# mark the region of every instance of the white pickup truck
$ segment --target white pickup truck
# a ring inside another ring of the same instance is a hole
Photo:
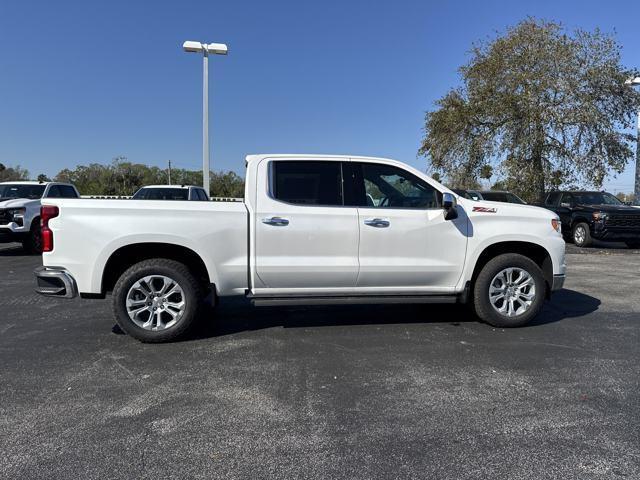
[[[364,157],[311,155],[252,155],[247,157],[246,188],[244,202],[215,202],[61,199],[44,199],[42,210],[43,266],[36,270],[39,293],[51,296],[101,298],[112,292],[114,314],[121,328],[135,338],[148,342],[170,341],[185,333],[197,318],[202,299],[212,292],[215,299],[242,295],[257,305],[385,303],[472,303],[479,318],[498,327],[523,326],[539,313],[546,298],[563,285],[565,274],[565,248],[557,215],[539,207],[463,199],[416,169],[394,160]]]
[[[58,182],[18,181],[0,182],[0,243],[13,242],[22,242],[24,249],[30,253],[40,253],[42,248],[40,234],[40,210],[42,198],[81,198],[74,185]]]

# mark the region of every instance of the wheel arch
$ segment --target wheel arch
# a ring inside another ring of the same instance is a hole
[[[131,244],[120,247],[109,256],[102,273],[101,294],[112,291],[118,279],[130,266],[141,261],[153,258],[163,258],[177,261],[186,265],[191,270],[202,285],[209,288],[211,281],[208,270],[202,258],[193,250],[184,246],[175,244],[158,242],[144,242]]]
[[[513,253],[520,254],[534,261],[542,270],[546,285],[546,296],[549,297],[553,283],[553,265],[551,256],[548,250],[541,245],[535,243],[523,241],[503,241],[489,245],[482,251],[478,257],[472,274],[470,287],[472,288],[482,268],[492,259],[503,254]]]

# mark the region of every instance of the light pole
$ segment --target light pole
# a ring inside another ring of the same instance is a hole
[[[210,195],[209,177],[210,167],[209,140],[209,134],[208,93],[208,58],[209,54],[227,55],[228,49],[226,44],[212,43],[208,44],[194,41],[187,41],[183,43],[183,48],[185,52],[194,52],[203,54],[203,187],[208,195]]]
[[[635,175],[634,184],[634,205],[640,205],[640,109],[638,112],[637,128],[636,132],[637,136],[636,155]],[[640,77],[636,77],[628,80],[624,83],[631,86],[640,86]]]

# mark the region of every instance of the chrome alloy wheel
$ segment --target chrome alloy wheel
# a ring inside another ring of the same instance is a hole
[[[574,243],[577,245],[581,245],[585,242],[586,236],[586,232],[584,227],[583,226],[579,226],[575,228],[574,237]]]
[[[163,275],[150,275],[142,278],[135,282],[129,290],[126,297],[126,309],[131,320],[138,326],[144,329],[154,331],[164,330],[171,327],[178,322],[185,312],[186,305],[184,292],[175,280]]]
[[[531,307],[536,295],[535,282],[531,274],[521,268],[513,267],[504,269],[497,274],[490,283],[489,292],[489,299],[492,307],[500,314],[510,317],[516,317],[523,314]]]

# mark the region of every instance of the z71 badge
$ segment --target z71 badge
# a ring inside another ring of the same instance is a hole
[[[472,210],[473,212],[492,213],[496,213],[497,211],[497,209],[492,207],[488,207],[474,206]]]

